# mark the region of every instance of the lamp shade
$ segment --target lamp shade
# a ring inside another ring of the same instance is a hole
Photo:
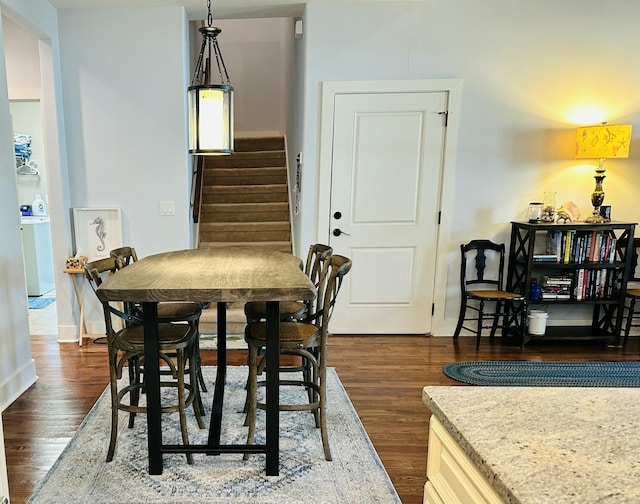
[[[582,159],[628,158],[629,154],[629,150],[632,130],[632,125],[604,125],[584,127],[577,128],[576,143],[576,159]]]
[[[233,153],[233,88],[228,85],[215,85],[210,84],[192,86],[188,88],[189,134],[189,153],[203,155],[225,155]]]

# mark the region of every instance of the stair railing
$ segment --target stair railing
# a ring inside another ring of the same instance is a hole
[[[192,156],[193,161],[192,180],[192,193],[191,202],[193,223],[198,223],[200,214],[204,169],[204,156]]]

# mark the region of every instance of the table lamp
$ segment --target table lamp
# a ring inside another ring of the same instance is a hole
[[[605,177],[604,161],[608,158],[627,158],[629,153],[632,125],[611,125],[604,124],[595,126],[581,127],[577,129],[576,142],[576,159],[599,159],[599,164],[594,177],[596,181],[595,189],[591,196],[591,201],[594,208],[592,216],[588,217],[584,222],[595,223],[602,223],[611,220],[600,215],[600,209],[605,197],[602,184]]]

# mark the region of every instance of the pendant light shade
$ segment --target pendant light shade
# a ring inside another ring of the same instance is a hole
[[[189,127],[189,153],[201,155],[223,155],[233,153],[233,87],[225,85],[200,85],[188,87]]]
[[[217,36],[222,32],[219,28],[212,26],[211,1],[207,1],[208,14],[207,25],[200,28],[203,39],[191,84],[187,91],[188,97],[188,105],[189,153],[196,155],[227,155],[233,153],[234,140],[233,133],[233,91],[217,40]],[[215,61],[221,83],[217,84],[212,82],[211,71]]]

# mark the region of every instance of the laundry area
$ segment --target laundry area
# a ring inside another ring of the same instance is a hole
[[[16,164],[16,182],[19,201],[20,226],[28,296],[32,298],[47,295],[51,298],[55,291],[54,270],[50,220],[47,207],[47,183],[44,162],[44,147],[40,109],[40,102],[36,100],[17,100],[10,103]]]

